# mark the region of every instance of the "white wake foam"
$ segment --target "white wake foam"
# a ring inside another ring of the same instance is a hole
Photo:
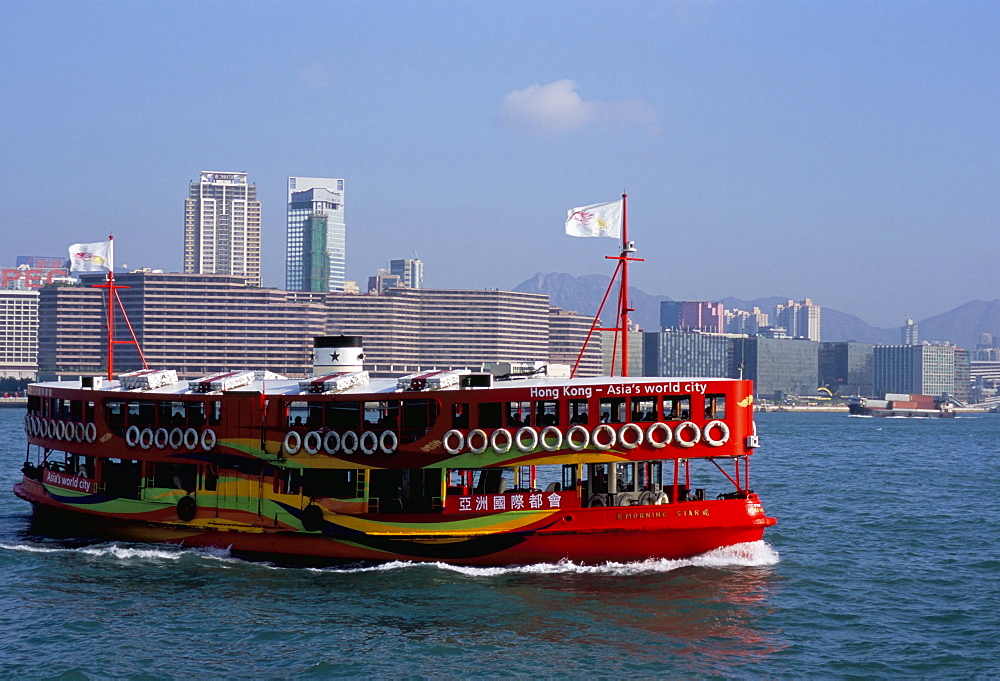
[[[691,558],[678,560],[654,559],[627,563],[609,562],[597,565],[586,565],[565,561],[518,566],[496,567],[478,567],[454,565],[440,562],[423,563],[403,561],[394,561],[371,566],[334,568],[314,568],[318,571],[353,573],[376,572],[425,567],[431,567],[477,577],[489,577],[510,574],[599,574],[625,576],[653,573],[664,573],[685,567],[708,567],[713,568],[770,566],[779,562],[780,557],[776,550],[764,541],[760,540],[719,548]]]

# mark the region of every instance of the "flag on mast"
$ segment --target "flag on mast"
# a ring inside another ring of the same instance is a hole
[[[570,209],[567,213],[566,230],[567,235],[581,237],[602,237],[621,238],[623,200],[601,203],[583,207]]]
[[[86,272],[109,271],[113,270],[113,239],[105,242],[74,244],[69,247],[70,271],[81,271]]]

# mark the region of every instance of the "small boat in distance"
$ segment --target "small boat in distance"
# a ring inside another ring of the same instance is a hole
[[[962,405],[948,396],[940,397],[929,395],[887,393],[882,401],[858,396],[849,397],[847,404],[850,415],[859,416],[886,417],[899,417],[946,418],[955,416],[954,407]]]

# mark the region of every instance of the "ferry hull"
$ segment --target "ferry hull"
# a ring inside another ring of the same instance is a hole
[[[760,540],[765,528],[776,522],[764,515],[757,498],[595,509],[579,509],[551,515],[525,529],[474,533],[449,533],[429,528],[423,531],[370,534],[351,533],[335,526],[316,532],[289,531],[256,525],[220,529],[175,522],[125,518],[99,513],[84,512],[46,497],[40,485],[27,480],[14,486],[15,494],[32,504],[37,529],[51,535],[182,545],[187,547],[225,549],[236,555],[297,564],[324,564],[399,561],[428,562],[485,566],[548,563],[566,560],[586,564],[688,558],[724,546]],[[363,519],[377,524],[381,518],[371,516]]]

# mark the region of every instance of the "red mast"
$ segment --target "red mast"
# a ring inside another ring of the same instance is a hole
[[[628,376],[628,313],[635,310],[629,307],[628,298],[628,263],[633,261],[640,262],[644,259],[630,257],[636,250],[633,242],[628,240],[627,223],[627,193],[622,193],[622,242],[620,256],[604,256],[608,259],[617,260],[618,264],[599,308],[571,373],[571,377],[575,375],[584,354],[587,345],[594,331],[615,331],[615,351],[612,356],[611,375],[614,376],[614,358],[620,338],[622,347],[620,370],[620,376]],[[620,271],[621,277],[619,282],[618,313],[619,323],[617,327],[603,328],[595,327],[606,302]]]
[[[115,285],[114,278],[113,261],[110,261],[105,284],[91,285],[96,288],[106,288],[108,292],[106,329],[107,327],[107,376],[109,381],[114,379],[114,345],[118,343],[135,344],[144,369],[149,369],[136,336],[117,292],[120,289],[127,289],[131,287]],[[114,323],[115,301],[117,302],[133,340],[115,340]],[[109,235],[109,241],[113,241],[113,235]]]

